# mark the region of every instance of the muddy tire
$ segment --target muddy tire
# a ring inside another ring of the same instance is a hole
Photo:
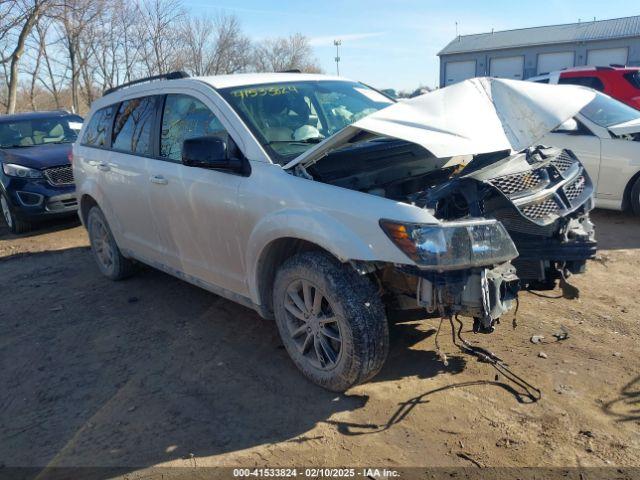
[[[329,390],[341,392],[356,384],[369,380],[379,372],[387,358],[389,343],[388,325],[383,306],[375,287],[368,278],[360,275],[350,265],[344,265],[329,255],[322,252],[307,252],[295,255],[286,261],[276,273],[273,295],[274,314],[281,338],[288,353],[299,370],[311,381]]]
[[[32,229],[32,225],[28,222],[17,218],[15,214],[11,210],[10,204],[8,200],[3,193],[0,196],[0,206],[4,221],[7,225],[12,233],[17,234],[26,233]]]
[[[640,216],[640,177],[635,182],[631,190],[630,195],[630,205],[632,210],[635,215]]]
[[[112,280],[120,280],[131,276],[134,272],[134,262],[124,257],[121,253],[117,245],[102,211],[95,205],[89,212],[87,218],[87,226],[92,252],[101,273]]]

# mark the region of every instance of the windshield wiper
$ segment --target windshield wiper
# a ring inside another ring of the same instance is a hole
[[[316,144],[321,142],[325,139],[323,138],[316,137],[314,138],[310,138],[303,140],[289,140],[271,141],[267,143],[268,145],[284,143],[293,144],[303,144],[301,145]]]
[[[20,148],[27,148],[32,146],[34,145],[4,145],[0,146],[1,149],[5,149]]]

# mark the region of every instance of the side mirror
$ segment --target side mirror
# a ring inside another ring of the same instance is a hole
[[[230,156],[228,149],[227,142],[221,138],[208,136],[206,137],[197,137],[188,139],[183,142],[182,153],[182,163],[186,166],[210,169],[218,169],[241,174],[248,174],[248,164],[246,160]]]
[[[570,118],[560,125],[556,130],[557,132],[568,133],[577,133],[579,130],[579,126],[577,122],[574,118]]]

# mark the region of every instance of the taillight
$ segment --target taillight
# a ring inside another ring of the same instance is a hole
[[[70,149],[67,156],[69,163],[72,164],[73,162],[73,151],[74,150]]]

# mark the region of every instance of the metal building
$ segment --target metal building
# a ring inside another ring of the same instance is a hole
[[[540,74],[569,67],[589,65],[600,66],[615,64],[640,66],[640,15],[615,19],[536,27],[477,34],[458,36],[439,52],[440,62],[440,87],[477,76],[491,76],[516,79],[524,79]]]

